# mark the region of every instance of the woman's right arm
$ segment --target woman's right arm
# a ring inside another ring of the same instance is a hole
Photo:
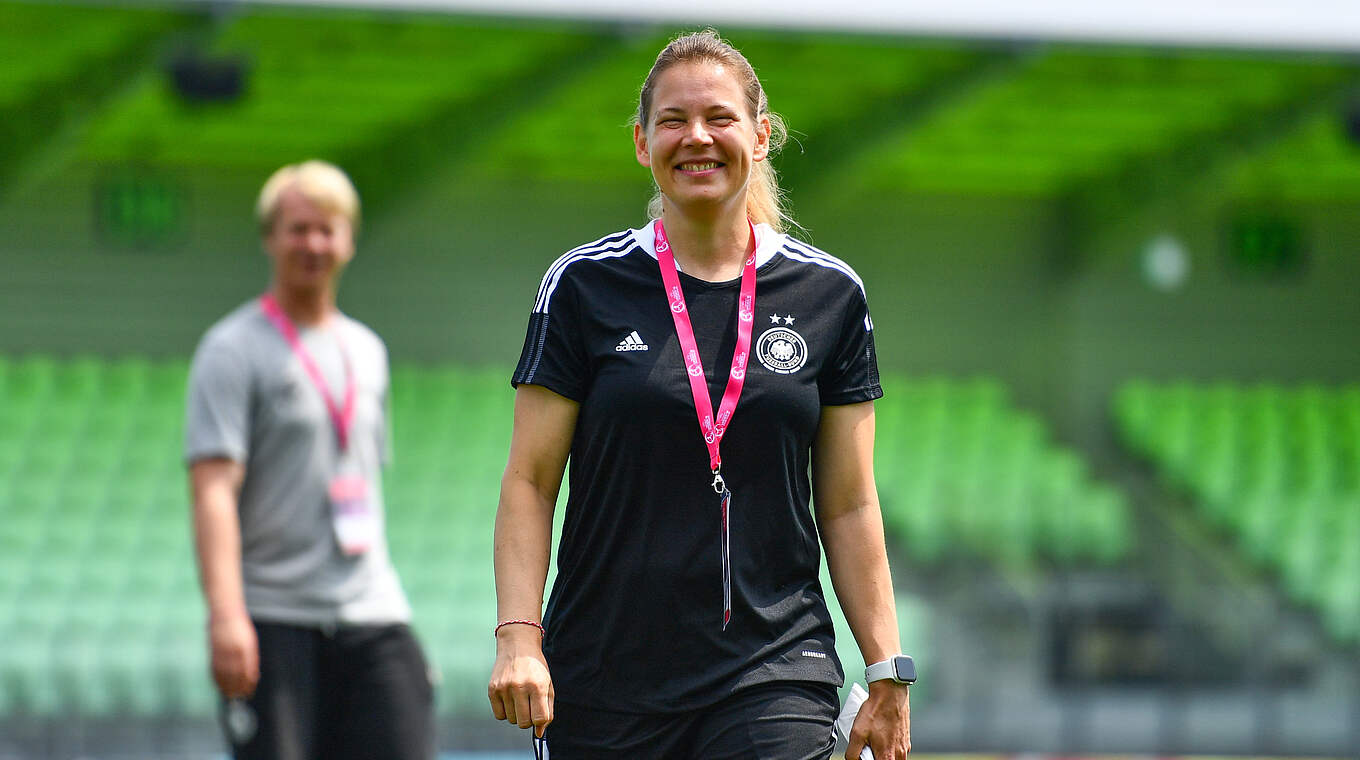
[[[494,534],[494,566],[499,620],[540,620],[550,557],[554,508],[571,445],[579,404],[540,386],[521,384],[515,398],[513,430],[508,463],[503,476]],[[498,720],[507,720],[524,728],[532,726],[540,738],[553,716],[553,685],[543,653],[540,630],[528,625],[506,625],[496,633],[497,653],[488,691],[493,713]]]

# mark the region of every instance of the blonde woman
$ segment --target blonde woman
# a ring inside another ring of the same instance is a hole
[[[867,663],[894,665],[900,648],[872,464],[874,399],[880,397],[870,317],[861,281],[844,262],[789,237],[769,159],[784,134],[748,61],[711,31],[679,37],[662,51],[642,87],[634,132],[637,161],[650,169],[658,190],[650,222],[575,249],[554,262],[543,279],[513,382],[517,388],[512,443],[496,521],[497,655],[488,691],[494,715],[545,735],[552,758],[827,758],[843,675],[818,570],[822,541],[838,596]],[[880,760],[904,757],[909,746],[907,672],[874,681],[851,736],[851,752],[869,745]],[[544,615],[542,609],[556,494],[568,465],[569,492],[555,584]]]

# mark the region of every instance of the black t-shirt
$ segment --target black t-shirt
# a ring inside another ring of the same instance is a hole
[[[756,318],[744,390],[721,444],[724,477],[731,492],[732,621],[723,631],[720,510],[679,344],[660,276],[651,227],[620,232],[569,252],[552,265],[543,279],[513,383],[538,384],[581,404],[569,458],[569,490],[556,579],[545,615],[545,650],[560,701],[622,712],[674,712],[706,706],[745,686],[773,680],[806,680],[841,685],[844,676],[835,652],[832,624],[818,577],[821,550],[810,506],[810,450],[823,406],[869,401],[881,396],[870,320],[862,284],[851,268],[838,259],[762,226],[758,228]],[[713,284],[681,273],[680,277],[715,410],[724,392],[736,341],[739,280]]]

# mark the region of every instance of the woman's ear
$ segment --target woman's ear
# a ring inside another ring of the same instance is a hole
[[[634,124],[634,132],[633,137],[635,144],[636,158],[639,164],[645,167],[650,167],[650,154],[648,148],[645,130],[641,124]]]
[[[768,157],[772,130],[769,115],[761,116],[756,125],[756,136],[757,140],[753,156],[754,161],[758,162],[763,160]]]

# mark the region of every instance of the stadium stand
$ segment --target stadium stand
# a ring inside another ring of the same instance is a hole
[[[374,188],[394,165],[419,166],[447,157],[454,145],[479,144],[465,155],[463,170],[478,176],[643,184],[626,136],[638,86],[665,37],[658,34],[536,23],[510,26],[484,20],[348,11],[315,12],[253,8],[210,19],[200,14],[0,3],[0,43],[9,60],[23,62],[0,75],[0,113],[51,114],[50,125],[30,117],[0,119],[6,130],[27,129],[26,138],[2,141],[21,152],[48,135],[61,118],[65,102],[118,87],[126,90],[94,115],[71,160],[89,165],[245,171],[252,176],[303,156],[322,156],[349,166],[372,198],[391,188]],[[1337,59],[1061,45],[989,49],[957,42],[823,36],[732,30],[728,34],[756,60],[775,108],[786,116],[798,140],[843,132],[858,119],[887,112],[897,122],[877,126],[855,144],[833,169],[818,163],[816,181],[880,191],[1001,196],[1052,196],[1087,181],[1117,177],[1133,162],[1163,158],[1207,141],[1229,143],[1240,128],[1297,107],[1316,107],[1356,76],[1355,67]],[[1234,170],[1232,184],[1245,194],[1308,198],[1353,197],[1360,187],[1360,160],[1334,113],[1320,113]],[[205,56],[242,61],[246,86],[235,101],[192,103],[176,96],[164,66],[146,66],[150,49],[184,47],[192,41]],[[958,78],[961,86],[919,110],[883,111],[878,103],[907,102]],[[33,32],[58,20],[72,32],[36,51]],[[976,81],[966,77],[992,59],[1009,61]],[[90,79],[116,60],[123,66],[118,79]],[[538,97],[520,102],[499,97],[506,91],[535,91]],[[203,28],[191,40],[175,33],[194,23]],[[570,161],[559,155],[563,144],[572,145]],[[446,139],[452,123],[463,137]]]
[[[592,37],[557,27],[516,27],[481,24],[454,24],[428,17],[362,13],[301,14],[258,11],[228,19],[207,48],[215,56],[242,56],[248,81],[240,100],[189,105],[177,97],[164,77],[152,76],[102,116],[83,145],[83,156],[88,161],[191,167],[241,167],[266,171],[304,156],[323,156],[352,167],[411,127],[436,134],[451,111],[482,108],[508,78],[538,69],[546,61],[578,49]]]
[[[0,2],[0,59],[6,63],[0,70],[0,177],[30,149],[61,126],[76,110],[90,105],[91,100],[120,86],[129,72],[144,64],[147,53],[168,33],[185,25],[185,15],[164,10],[29,4]]]
[[[1242,158],[1230,168],[1228,181],[1237,195],[1247,198],[1335,204],[1353,203],[1360,198],[1360,142],[1346,133],[1346,124],[1338,117],[1336,109],[1330,105],[1302,121],[1300,125],[1276,144],[1261,152]]]
[[[1276,574],[1289,598],[1318,609],[1325,627],[1340,643],[1360,643],[1360,503],[1360,386],[1320,387],[1316,386],[1159,384],[1137,381],[1122,386],[1114,402],[1114,417],[1125,445],[1152,463],[1170,486],[1192,495],[1196,514],[1231,538],[1247,558]]]
[[[1078,455],[1049,443],[1042,422],[1012,405],[1002,384],[995,380],[913,380],[884,376],[885,397],[877,403],[876,471],[886,524],[890,534],[902,542],[909,558],[925,563],[948,561],[992,561],[1014,569],[1042,565],[1106,565],[1123,559],[1135,543],[1128,505],[1118,490],[1094,481]]]
[[[667,38],[662,35],[636,38],[519,114],[472,164],[479,169],[502,175],[637,183],[641,176],[630,142],[629,120],[634,114],[641,82]],[[733,40],[756,63],[773,108],[784,116],[796,138],[832,128],[843,128],[870,104],[886,98],[904,100],[943,77],[974,63],[981,55],[964,45],[939,43],[908,45],[897,43],[862,44],[818,36],[773,36],[749,32],[733,34]],[[559,151],[564,143],[572,147],[572,161],[562,161]],[[850,61],[854,61],[857,76],[845,76]]]
[[[995,80],[953,104],[907,126],[857,159],[846,172],[873,188],[923,192],[976,193],[1028,196],[1053,194],[1083,180],[1117,174],[1128,161],[1172,153],[1186,140],[1216,134],[1253,117],[1296,102],[1303,95],[1344,82],[1351,73],[1343,64],[1324,60],[1276,60],[1207,53],[1055,47],[1038,51],[1018,64],[1013,74]]]
[[[211,717],[214,707],[203,638],[203,607],[197,586],[184,472],[179,459],[187,363],[137,358],[60,360],[40,355],[0,359],[0,498],[0,642],[0,715],[65,716]],[[440,714],[478,714],[485,709],[485,680],[495,653],[488,625],[496,616],[491,541],[501,473],[508,450],[513,395],[504,370],[406,366],[393,369],[394,461],[386,479],[390,547],[415,611],[415,624],[440,675]],[[917,653],[928,651],[927,615],[920,601],[904,593],[898,602],[904,637]],[[843,661],[852,675],[862,664],[838,606],[833,605]]]
[[[839,39],[830,35],[795,37],[785,34],[738,32],[731,39],[756,66],[773,108],[783,116],[796,135],[814,135],[836,128],[844,128],[846,120],[853,121],[866,105],[885,100],[903,101],[972,66],[985,56],[975,46],[941,41],[909,41],[862,38]]]

